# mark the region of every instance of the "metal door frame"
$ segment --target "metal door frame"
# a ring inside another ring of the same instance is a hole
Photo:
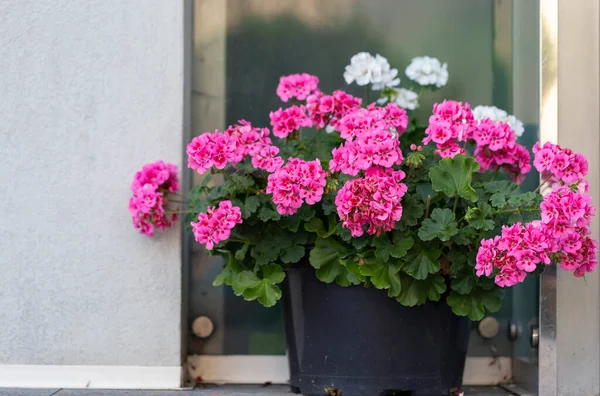
[[[600,22],[600,0],[540,0],[540,140],[553,142],[585,154],[589,162],[588,179],[594,206],[598,206],[600,195]],[[540,314],[539,370],[536,387],[540,396],[597,395],[600,391],[600,276],[598,271],[587,276],[585,282],[564,271],[554,269],[544,273],[541,280],[540,295]],[[596,218],[592,224],[592,235],[596,240],[599,236],[599,222]]]
[[[590,167],[590,192],[597,207],[600,195],[600,77],[600,29],[600,0],[540,0],[540,140],[554,142],[587,154]],[[468,358],[464,383],[481,385],[502,382],[504,375],[511,377],[511,366],[516,384],[544,396],[565,395],[595,395],[600,393],[600,276],[597,272],[587,277],[587,286],[583,287],[581,279],[575,279],[571,274],[550,269],[541,277],[539,318],[540,322],[539,366],[524,364],[501,357],[500,366],[506,369],[489,373],[489,358]],[[287,356],[217,356],[204,355],[188,357],[189,376],[201,375],[204,381],[238,383],[287,382]],[[185,106],[184,144],[191,138],[190,111],[192,39],[185,42],[187,55],[184,92]],[[186,36],[193,37],[193,0],[184,0],[186,4]],[[182,313],[182,356],[186,353],[186,336],[187,300],[184,293]],[[183,292],[187,292],[189,245],[183,244]],[[495,0],[495,8],[509,7],[512,11],[513,0]],[[599,225],[596,219],[593,224],[593,237],[599,238]],[[506,50],[495,45],[495,51]],[[184,183],[190,183],[189,174]]]

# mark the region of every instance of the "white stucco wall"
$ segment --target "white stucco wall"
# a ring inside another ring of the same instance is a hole
[[[69,365],[180,366],[181,248],[178,226],[151,240],[134,231],[127,209],[130,181],[135,171],[144,163],[161,159],[182,165],[184,0],[0,0],[0,275],[0,365]]]

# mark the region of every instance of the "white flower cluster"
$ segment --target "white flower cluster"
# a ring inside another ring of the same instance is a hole
[[[409,110],[414,110],[419,107],[418,99],[419,95],[414,91],[403,88],[391,88],[392,93],[389,96],[389,101],[387,96],[384,96],[377,101],[378,104],[383,105],[390,101],[396,104],[400,107]]]
[[[372,90],[381,90],[386,87],[393,87],[399,85],[401,79],[397,78],[398,70],[390,67],[388,60],[378,54],[374,58],[370,53],[364,52],[360,52],[351,57],[350,64],[345,67],[344,78],[347,84],[354,82],[361,86],[372,84]]]
[[[423,86],[434,85],[439,88],[447,84],[448,78],[447,63],[442,63],[436,58],[426,56],[421,57],[414,57],[406,69],[405,73],[410,80],[414,81]]]
[[[476,106],[472,111],[474,119],[478,121],[487,118],[497,122],[499,121],[507,123],[515,133],[516,136],[519,137],[523,135],[524,129],[523,123],[513,115],[509,115],[506,111],[498,108],[494,106]]]

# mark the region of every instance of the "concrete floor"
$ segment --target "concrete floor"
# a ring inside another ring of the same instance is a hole
[[[292,396],[287,387],[278,385],[268,386],[234,386],[230,385],[221,387],[208,387],[203,389],[162,391],[154,390],[105,390],[83,389],[24,389],[0,388],[0,396],[250,396],[254,395],[281,396]],[[464,390],[466,396],[503,396],[514,395],[516,394],[497,387],[466,387]]]

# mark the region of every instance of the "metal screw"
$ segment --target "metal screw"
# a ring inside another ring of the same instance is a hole
[[[486,317],[480,321],[478,327],[478,331],[481,337],[487,339],[491,339],[495,337],[499,332],[500,325],[497,319],[493,317]]]
[[[518,338],[519,334],[519,327],[517,322],[512,320],[508,322],[508,338],[510,341],[514,341]]]
[[[537,325],[532,325],[530,329],[530,344],[532,348],[538,348],[539,344],[539,330]]]
[[[212,334],[214,329],[214,325],[212,321],[208,317],[204,316],[200,316],[193,321],[192,327],[192,331],[197,337],[202,338],[208,338]]]

